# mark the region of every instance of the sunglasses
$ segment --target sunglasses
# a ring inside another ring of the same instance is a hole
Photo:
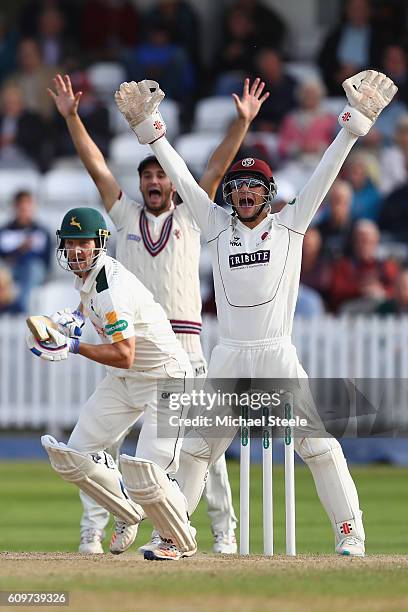
[[[237,178],[239,179],[234,179],[235,186],[238,190],[239,189],[245,184],[248,188],[259,187],[264,187],[266,188],[265,182],[260,179],[254,178]]]

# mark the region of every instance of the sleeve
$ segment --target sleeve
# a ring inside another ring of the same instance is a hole
[[[136,311],[136,306],[132,297],[132,292],[128,291],[120,291],[118,286],[114,286],[106,289],[99,294],[99,306],[98,310],[103,321],[104,331],[107,339],[112,344],[135,336],[135,330],[134,326]]]
[[[177,191],[183,202],[183,205],[187,206],[192,216],[206,239],[217,233],[217,229],[225,226],[225,221],[229,219],[229,214],[224,210],[211,201],[207,194],[198,184],[188,169],[185,162],[170,144],[164,136],[150,145],[160,164],[175,186]]]
[[[141,206],[140,205],[127,196],[124,192],[120,192],[119,197],[113,205],[108,214],[112,220],[117,230],[121,229],[125,226],[128,219],[132,217],[132,214],[137,206]]]
[[[357,140],[357,136],[355,136],[343,128],[326,151],[311,177],[296,198],[295,198],[276,215],[277,222],[299,233],[305,233],[307,228],[339,172],[349,152]]]

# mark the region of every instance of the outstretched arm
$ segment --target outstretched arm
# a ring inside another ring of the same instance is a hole
[[[199,183],[211,200],[213,200],[220,182],[232,162],[240,147],[245,137],[251,123],[258,113],[263,103],[269,96],[269,92],[262,94],[264,89],[265,83],[261,82],[260,78],[256,78],[250,87],[250,81],[247,77],[244,82],[243,93],[241,99],[237,94],[233,94],[233,98],[235,103],[238,115],[231,124],[223,140],[213,153],[208,162],[207,167]]]
[[[208,236],[211,227],[218,224],[216,219],[229,217],[228,213],[213,203],[205,191],[199,186],[187,167],[184,161],[165,138],[166,126],[162,117],[157,109],[164,95],[157,82],[146,80],[139,82],[122,83],[119,90],[115,94],[115,100],[118,107],[137,136],[140,144],[149,144],[163,169],[171,180],[184,203],[188,208],[204,235]]]
[[[105,207],[108,213],[119,196],[120,192],[120,188],[114,177],[108,167],[100,150],[91,138],[86,129],[78,114],[78,108],[82,92],[73,93],[71,81],[68,75],[62,76],[58,74],[53,78],[55,91],[48,89],[48,93],[53,99],[57,109],[65,120],[76,150],[81,160],[94,182],[100,194]]]
[[[305,232],[310,222],[339,172],[349,152],[359,136],[366,135],[383,109],[389,104],[398,89],[391,80],[383,74],[368,69],[344,81],[343,86],[349,102],[339,117],[339,122],[343,129],[339,133],[324,155],[312,176],[296,198],[289,203],[277,216],[277,220],[290,229],[301,233]]]

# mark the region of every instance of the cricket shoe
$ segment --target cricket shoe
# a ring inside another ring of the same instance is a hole
[[[214,539],[213,552],[219,554],[237,554],[237,544],[234,530],[231,529],[226,531],[213,532],[214,534]]]
[[[133,525],[129,525],[122,521],[115,520],[115,524],[114,531],[111,538],[110,545],[110,552],[116,555],[120,554],[126,551],[133,543],[136,537],[138,529],[139,524]]]
[[[151,540],[144,545],[140,547],[139,547],[138,551],[142,554],[143,554],[147,551],[151,551],[156,549],[159,545],[161,543],[161,539],[158,531],[154,530],[152,533]]]
[[[365,548],[364,541],[359,538],[352,536],[348,536],[341,540],[337,545],[335,549],[337,554],[345,556],[350,556],[365,557]]]
[[[103,554],[102,542],[105,535],[103,530],[91,528],[81,530],[79,550],[80,554]]]
[[[191,550],[183,552],[175,545],[170,540],[166,542],[161,540],[159,545],[153,550],[146,550],[144,553],[144,559],[152,561],[165,561],[169,560],[173,561],[177,561],[183,557],[189,557],[194,555],[197,550],[196,546]]]
[[[183,552],[170,540],[163,540],[160,536],[157,531],[154,531],[152,535],[157,533],[159,540],[159,544],[153,549],[146,550],[144,553],[144,559],[152,561],[168,561],[166,560],[177,561],[183,557],[189,557],[194,555],[197,551],[197,547],[195,542],[196,530],[193,526],[189,525],[191,533],[194,539],[195,547],[189,550],[190,551]]]

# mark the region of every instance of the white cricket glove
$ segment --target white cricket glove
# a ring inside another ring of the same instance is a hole
[[[135,132],[141,144],[151,144],[166,133],[166,125],[158,109],[159,104],[165,96],[164,92],[160,88],[157,82],[150,80],[144,80],[140,82],[131,81],[122,83],[118,91],[116,91],[114,96],[117,107],[124,116],[132,130]]]
[[[69,338],[58,331],[46,325],[46,330],[48,333],[50,339],[46,341],[37,340],[29,330],[26,336],[26,342],[28,347],[33,354],[43,359],[50,361],[61,361],[67,359],[68,352],[79,353],[79,340],[75,338]]]
[[[85,324],[85,318],[83,314],[80,310],[71,311],[68,307],[64,309],[56,312],[50,316],[51,320],[58,325],[58,331],[65,336],[73,338],[79,338],[82,334],[82,329]]]
[[[392,80],[382,73],[372,70],[365,70],[345,80],[342,85],[347,97],[349,104],[346,105],[339,117],[339,124],[352,133],[357,136],[362,136],[366,135],[378,117],[381,112],[391,101],[398,90]]]

